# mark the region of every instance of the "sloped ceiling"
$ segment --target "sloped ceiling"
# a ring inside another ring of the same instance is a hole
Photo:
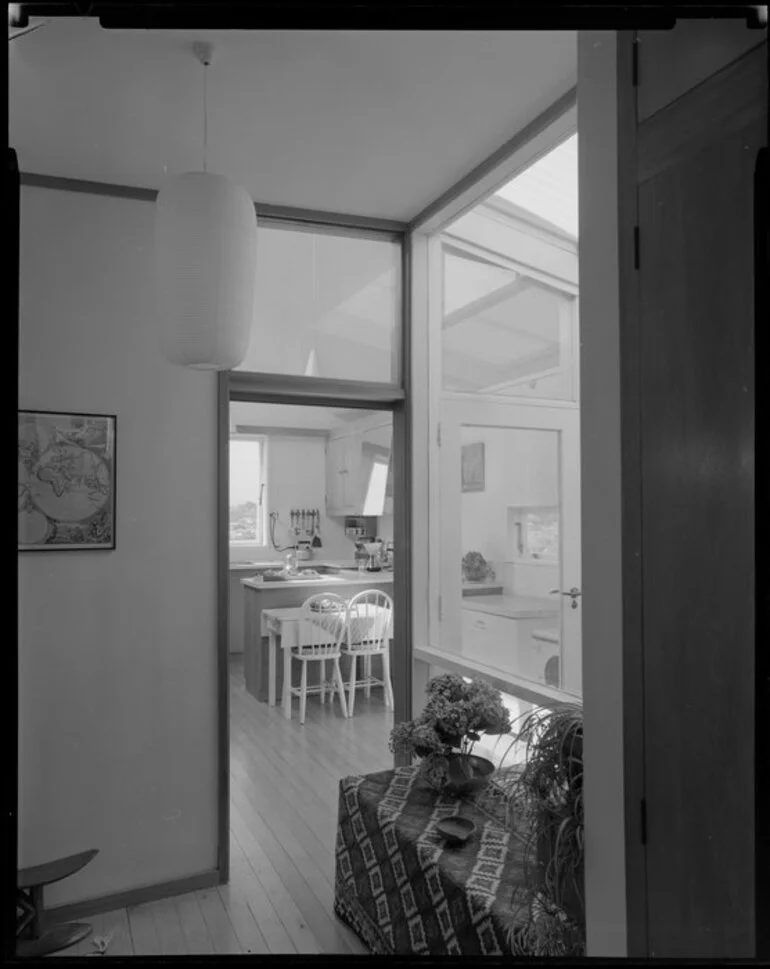
[[[214,60],[208,71],[208,167],[240,181],[258,202],[409,221],[576,84],[576,34],[568,31],[229,31],[193,32],[102,29],[95,19],[59,19],[9,43],[10,143],[17,151],[22,171],[158,189],[165,175],[201,168],[203,136],[203,69],[190,52],[193,40],[214,42]]]

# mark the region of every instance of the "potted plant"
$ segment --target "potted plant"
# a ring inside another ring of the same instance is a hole
[[[538,707],[523,718],[512,743],[525,745],[524,765],[520,772],[512,774],[507,792],[525,827],[524,864],[526,895],[514,914],[511,943],[514,952],[531,955],[583,956],[585,948],[583,771],[583,709],[577,704],[559,704],[549,708]]]
[[[470,582],[475,582],[482,583],[488,580],[492,582],[495,580],[495,570],[486,560],[482,554],[476,551],[470,551],[463,556],[461,565],[463,579]]]
[[[443,674],[430,680],[426,688],[427,702],[418,718],[395,725],[390,736],[390,749],[421,757],[426,780],[438,789],[459,795],[473,792],[482,788],[487,782],[494,766],[489,760],[473,755],[473,747],[485,732],[494,735],[508,734],[511,729],[510,716],[502,701],[500,692],[483,680],[474,679],[469,682],[454,674]]]

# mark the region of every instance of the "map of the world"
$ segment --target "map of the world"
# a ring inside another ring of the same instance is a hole
[[[18,438],[18,547],[23,550],[94,548],[115,548],[114,504],[115,418],[110,416],[63,414],[22,411],[19,415]]]

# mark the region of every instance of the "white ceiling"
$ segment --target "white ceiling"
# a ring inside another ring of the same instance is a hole
[[[9,44],[10,143],[17,151],[22,171],[157,189],[165,175],[202,167],[204,70],[189,50],[194,39],[214,42],[215,58],[208,72],[208,167],[241,182],[258,202],[409,221],[576,83],[576,34],[568,31],[232,31],[192,32],[101,29],[96,19],[57,19]]]

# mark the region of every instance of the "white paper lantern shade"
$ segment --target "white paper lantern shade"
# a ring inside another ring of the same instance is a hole
[[[246,357],[253,325],[257,250],[257,221],[253,203],[247,192],[222,175],[200,172],[191,172],[167,179],[157,195],[155,232],[157,289],[162,352],[169,361],[191,368],[225,370],[238,366]]]

